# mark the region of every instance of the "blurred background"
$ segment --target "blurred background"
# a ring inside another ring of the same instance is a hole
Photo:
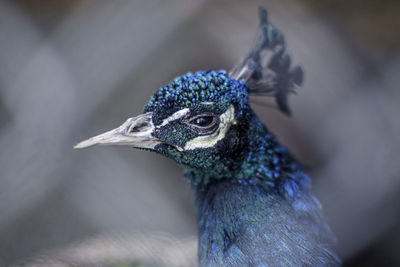
[[[293,115],[290,119],[266,106],[254,104],[257,113],[265,123],[308,169],[313,181],[313,190],[323,205],[325,214],[338,239],[338,251],[346,266],[400,266],[400,89],[400,2],[396,0],[267,0],[263,1],[161,0],[124,1],[86,0],[0,0],[0,267],[26,262],[36,262],[37,266],[85,266],[146,263],[156,266],[196,266],[196,227],[190,190],[179,167],[173,162],[158,155],[125,147],[105,147],[76,151],[71,148],[77,142],[120,125],[127,118],[139,114],[151,95],[173,78],[188,71],[203,69],[230,69],[248,50],[258,27],[257,6],[262,5],[268,9],[270,19],[285,35],[290,53],[295,63],[301,64],[305,71],[305,85],[290,99]]]

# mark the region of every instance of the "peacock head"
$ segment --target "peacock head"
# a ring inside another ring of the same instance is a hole
[[[98,145],[124,145],[142,149],[155,151],[174,160],[185,167],[218,172],[228,168],[227,164],[243,154],[243,148],[247,141],[247,131],[250,118],[252,114],[248,100],[248,88],[245,82],[234,79],[228,76],[225,70],[215,71],[209,70],[186,74],[176,78],[168,85],[159,89],[151,98],[145,107],[143,114],[129,119],[117,128],[84,141],[76,145],[75,148],[81,148]]]

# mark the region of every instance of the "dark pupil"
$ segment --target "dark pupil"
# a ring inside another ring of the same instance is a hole
[[[195,119],[193,123],[198,126],[203,127],[205,127],[209,125],[213,122],[213,117],[211,116],[205,116],[203,117],[199,117]]]

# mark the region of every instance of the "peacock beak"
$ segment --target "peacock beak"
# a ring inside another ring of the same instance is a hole
[[[75,145],[73,149],[79,149],[99,145],[123,145],[132,146],[138,148],[154,149],[156,145],[163,143],[162,141],[152,136],[152,134],[155,128],[152,122],[152,112],[147,113],[143,114],[136,117],[130,118],[127,121],[117,128],[96,136],[90,138]]]

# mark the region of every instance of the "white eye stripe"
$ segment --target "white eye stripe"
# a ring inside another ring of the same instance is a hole
[[[177,120],[183,117],[190,112],[190,110],[189,108],[185,108],[185,109],[180,110],[174,113],[170,116],[163,120],[163,122],[156,128],[162,127],[166,125],[172,121]]]
[[[174,113],[170,116],[168,118],[164,119],[162,123],[155,128],[157,128],[162,127],[166,125],[170,122],[176,120],[177,120],[183,117],[190,112],[190,110],[189,108],[185,108],[183,109],[178,111]],[[211,105],[215,103],[213,102],[202,102],[202,104],[207,105]]]
[[[214,146],[217,142],[223,139],[231,126],[232,125],[237,123],[234,117],[235,111],[233,105],[230,105],[228,109],[224,113],[220,115],[220,123],[217,130],[213,133],[209,135],[196,137],[188,141],[185,145],[184,150],[192,150],[198,148],[206,148]]]

